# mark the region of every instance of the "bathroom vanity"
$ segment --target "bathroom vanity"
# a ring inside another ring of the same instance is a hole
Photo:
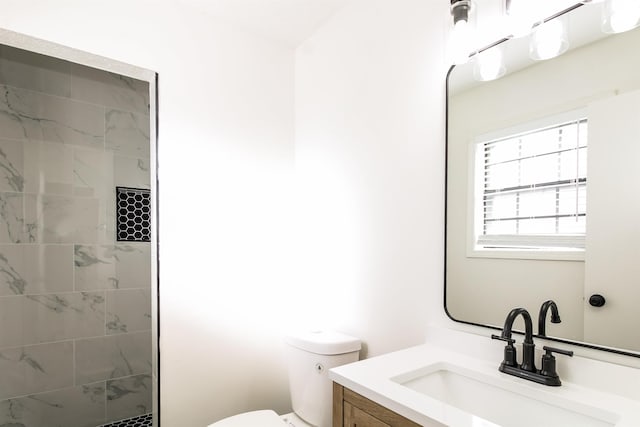
[[[331,369],[329,376],[334,381],[333,412],[333,426],[417,426],[438,427],[442,426],[463,427],[564,427],[569,426],[594,427],[637,427],[640,419],[640,400],[631,386],[640,382],[640,371],[634,370],[580,356],[558,362],[558,370],[563,379],[562,387],[551,387],[507,375],[498,370],[503,348],[487,336],[448,330],[449,339],[456,335],[467,344],[466,350],[431,340],[426,344]]]
[[[333,389],[333,427],[355,427],[359,426],[378,427],[387,427],[391,426],[408,427],[419,427],[420,425],[378,404],[339,384],[334,382]],[[441,425],[439,424],[433,424],[434,427]]]

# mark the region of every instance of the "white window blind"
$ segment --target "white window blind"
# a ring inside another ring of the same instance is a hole
[[[582,118],[530,131],[483,142],[477,153],[482,156],[482,196],[476,199],[482,203],[481,212],[481,230],[477,230],[477,245],[486,248],[543,249],[583,249],[586,224],[587,146],[587,119]]]

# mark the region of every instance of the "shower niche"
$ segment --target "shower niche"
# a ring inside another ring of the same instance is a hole
[[[153,217],[155,169],[155,73],[130,67],[137,78],[6,45],[0,47],[0,425],[43,427],[146,426],[157,425],[157,363],[157,302],[156,255]],[[120,188],[135,189],[130,210],[138,216],[129,238],[119,239],[119,192]],[[125,65],[86,54],[87,62],[128,69]],[[78,57],[74,51],[57,47],[51,50]],[[144,198],[144,208],[136,208],[137,198]]]

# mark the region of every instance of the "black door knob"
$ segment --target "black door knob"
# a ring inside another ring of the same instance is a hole
[[[602,295],[598,294],[593,294],[589,299],[589,304],[594,307],[601,307],[605,305],[606,301],[606,300]]]

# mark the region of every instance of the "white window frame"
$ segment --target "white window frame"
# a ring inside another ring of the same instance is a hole
[[[545,117],[514,126],[480,135],[471,141],[469,148],[468,163],[467,228],[467,257],[476,258],[521,259],[571,261],[584,261],[585,250],[579,248],[553,247],[550,243],[544,248],[537,249],[533,248],[485,248],[478,245],[477,241],[479,234],[478,230],[483,230],[483,204],[478,202],[478,198],[482,200],[484,183],[477,179],[478,171],[484,172],[482,157],[477,155],[477,151],[482,149],[484,143],[518,134],[529,132],[567,122],[580,120],[587,117],[587,108],[574,110]],[[560,243],[563,238],[557,239]]]

